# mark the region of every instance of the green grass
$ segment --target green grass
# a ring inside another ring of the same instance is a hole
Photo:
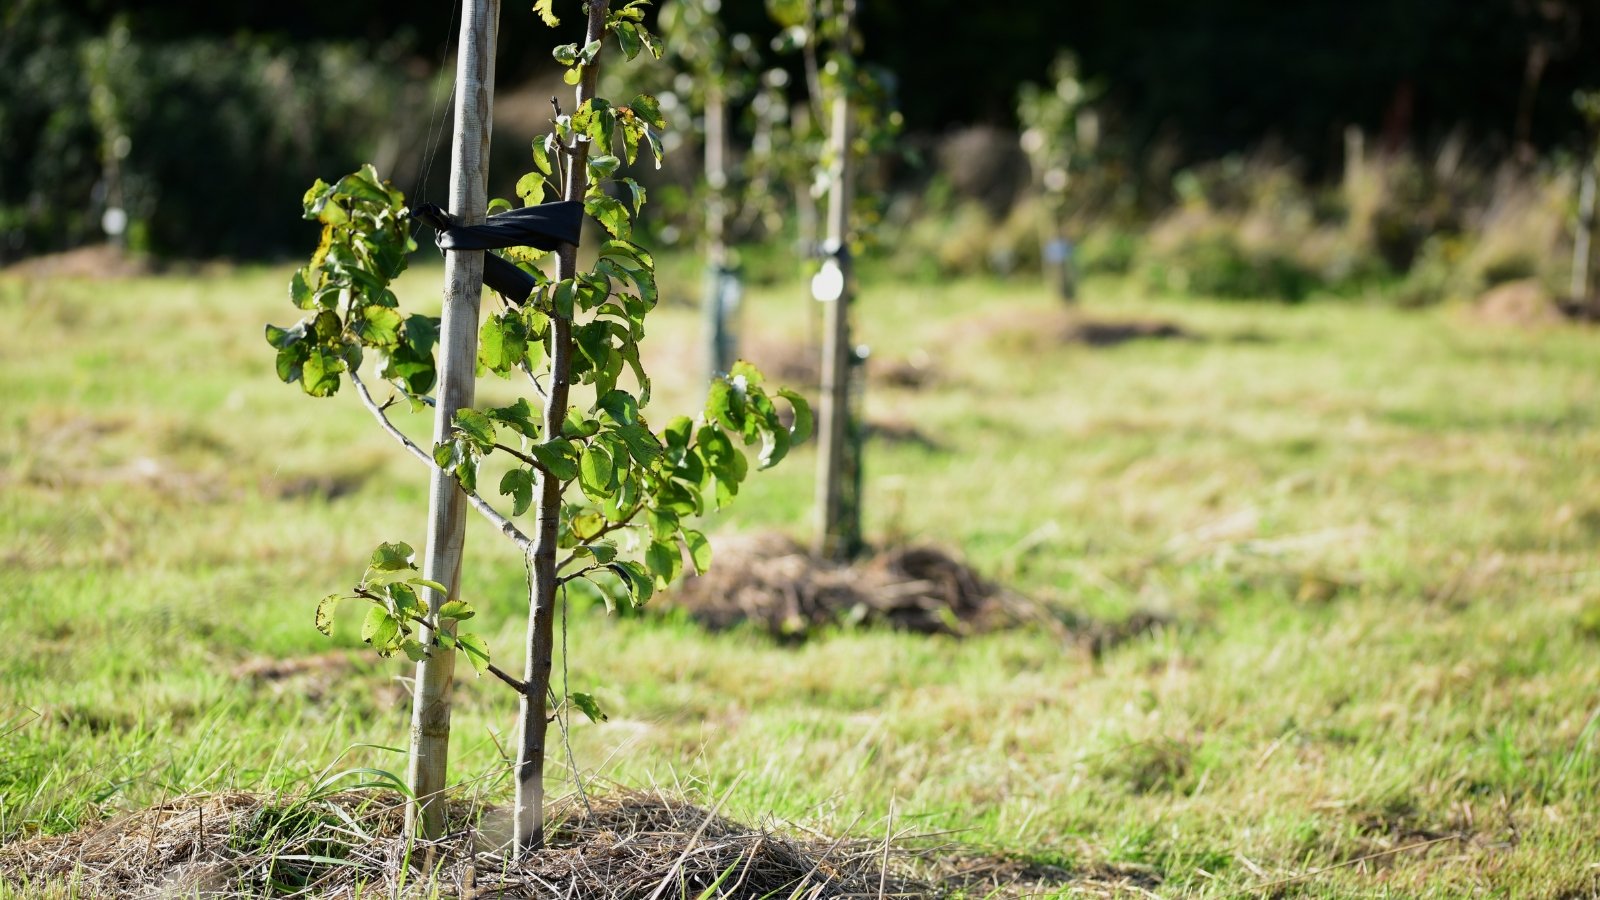
[[[1088,285],[1093,316],[1174,320],[1195,338],[1095,348],[1052,340],[1061,321],[1044,290],[1020,283],[868,284],[858,328],[880,362],[928,353],[937,379],[922,391],[874,386],[866,398],[872,419],[912,425],[933,445],[876,441],[868,449],[867,531],[950,545],[1013,587],[1075,613],[1116,620],[1145,610],[1171,623],[1099,656],[1036,632],[962,640],[850,631],[786,649],[753,634],[709,636],[674,618],[609,619],[597,608],[572,610],[570,681],[608,706],[610,723],[573,727],[577,762],[595,778],[728,797],[726,811],[747,821],[772,816],[831,833],[881,834],[892,804],[897,824],[1090,872],[1110,864],[1149,867],[1170,895],[1227,896],[1300,875],[1282,890],[1306,896],[1578,896],[1600,891],[1600,770],[1594,713],[1600,704],[1600,412],[1600,334],[1579,330],[1519,333],[1482,326],[1459,314],[1329,303],[1289,307],[1140,297],[1117,282]],[[280,268],[116,281],[0,281],[0,634],[0,841],[71,829],[99,817],[192,791],[299,787],[355,743],[402,744],[407,720],[406,667],[362,654],[348,621],[331,643],[311,627],[316,598],[349,585],[378,541],[423,542],[425,478],[348,396],[317,402],[276,381],[261,323],[293,320]],[[509,744],[515,703],[501,684],[459,682],[452,771],[491,799],[505,796],[498,745]],[[500,657],[518,657],[524,570],[508,544],[474,519],[464,589]],[[814,454],[804,449],[780,469],[757,476],[716,529],[807,529]],[[693,406],[697,315],[682,305],[661,312],[646,356],[660,386],[654,419]],[[754,289],[742,324],[769,342],[804,342],[816,306],[786,286]],[[334,661],[271,683],[240,673],[251,662],[329,654]],[[399,755],[358,749],[343,762],[401,770]],[[408,275],[401,296],[432,295],[438,270]],[[1455,833],[1462,839],[1357,860]],[[479,396],[510,396],[491,379]]]

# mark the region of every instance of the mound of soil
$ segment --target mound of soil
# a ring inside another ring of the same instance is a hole
[[[1193,338],[1192,334],[1177,324],[1168,321],[1131,319],[1123,320],[1099,320],[1082,317],[1071,318],[1058,332],[1059,340],[1064,343],[1079,343],[1094,347],[1110,347],[1137,340],[1169,339],[1184,340]]]
[[[999,315],[985,320],[963,322],[951,332],[950,341],[984,340],[1000,352],[1047,352],[1063,345],[1074,345],[1095,348],[1112,348],[1131,342],[1147,340],[1198,340],[1201,336],[1176,322],[1151,318],[1114,318],[1097,316],[1080,309],[1060,309],[1037,313]]]
[[[483,825],[495,818],[459,802],[450,809],[451,835],[441,841],[410,844],[402,836],[403,810],[392,794],[349,792],[314,798],[269,797],[240,793],[187,797],[59,836],[39,837],[0,848],[0,881],[37,893],[56,884],[80,897],[228,897],[288,893],[329,898],[365,896],[429,896],[627,900],[661,897],[943,897],[980,888],[981,896],[1022,896],[1066,886],[1101,887],[1140,883],[1141,873],[1108,871],[1077,875],[1064,869],[1021,865],[1011,858],[940,849],[912,851],[898,841],[837,838],[740,825],[703,808],[656,793],[623,792],[586,801],[569,797],[554,808],[552,837],[547,849],[508,861]]]
[[[961,635],[1014,625],[1038,617],[1026,600],[997,586],[948,553],[929,546],[896,547],[846,566],[818,559],[783,535],[762,534],[719,539],[715,546],[715,564],[706,575],[688,578],[675,593],[672,601],[709,630],[724,630],[750,622],[783,639],[802,638],[818,628],[839,624],[877,625],[921,633]]]
[[[1489,290],[1479,298],[1474,306],[1476,317],[1488,324],[1527,328],[1547,327],[1563,323],[1568,318],[1556,300],[1537,279],[1524,279],[1501,284]]]

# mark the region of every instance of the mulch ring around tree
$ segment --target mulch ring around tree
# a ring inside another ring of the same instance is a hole
[[[620,900],[692,897],[869,897],[1026,896],[1067,887],[1093,895],[1156,883],[1148,870],[1109,869],[1081,872],[945,847],[911,848],[899,839],[832,839],[793,828],[747,827],[694,805],[656,793],[620,792],[583,801],[569,797],[555,807],[549,847],[508,861],[486,829],[473,826],[474,812],[464,801],[451,807],[452,834],[436,842],[408,842],[402,835],[403,809],[390,792],[347,792],[302,799],[235,793],[190,796],[98,823],[65,835],[38,837],[0,847],[0,880],[28,896],[135,898],[288,895],[327,898],[422,896]]]
[[[846,565],[820,560],[783,535],[765,534],[720,536],[714,543],[714,564],[706,575],[687,578],[669,601],[709,630],[725,630],[749,623],[782,639],[800,639],[819,629],[837,625],[867,625],[928,634],[967,635],[1033,623],[1057,624],[1041,607],[987,579],[949,553],[931,546],[894,547]]]

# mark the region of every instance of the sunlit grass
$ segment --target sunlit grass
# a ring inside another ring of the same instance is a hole
[[[591,777],[721,795],[735,817],[788,819],[827,832],[881,833],[886,817],[966,842],[1076,866],[1146,866],[1174,893],[1226,895],[1287,877],[1310,895],[1579,895],[1598,889],[1596,709],[1600,702],[1600,435],[1595,431],[1600,337],[1580,329],[1522,333],[1491,329],[1459,314],[1328,303],[1290,308],[1136,296],[1116,283],[1090,283],[1087,313],[1099,319],[1171,320],[1192,337],[1099,347],[1055,341],[1065,322],[1042,288],[991,281],[906,284],[866,282],[859,330],[879,367],[922,353],[932,362],[928,388],[869,387],[870,419],[914,428],[926,442],[875,440],[868,449],[867,532],[944,543],[1019,590],[1078,614],[1110,619],[1151,611],[1170,624],[1099,656],[1041,633],[1009,633],[964,641],[848,631],[788,649],[751,634],[707,636],[675,618],[616,619],[574,608],[569,679],[607,705],[609,724],[574,724],[574,756]],[[379,540],[423,542],[425,478],[346,395],[320,402],[276,382],[260,326],[294,318],[278,268],[109,282],[0,282],[0,592],[0,840],[70,829],[97,816],[195,790],[293,788],[356,743],[402,744],[407,720],[406,668],[361,654],[350,622],[331,643],[311,628],[315,598],[346,587]],[[474,520],[464,586],[497,653],[515,659],[522,632],[522,565],[502,539]],[[457,690],[454,775],[496,791],[515,704],[502,685],[466,679]],[[756,477],[717,528],[807,530],[814,456],[802,449],[789,464]],[[656,421],[697,401],[696,313],[683,304],[662,311],[648,350],[659,387]],[[815,307],[797,286],[755,287],[742,320],[746,333],[805,344]],[[247,674],[261,659],[310,659],[337,654],[271,681]],[[438,271],[421,268],[405,284],[406,297],[431,296]],[[372,749],[348,759],[399,771],[402,758]],[[491,379],[481,396],[509,395]]]

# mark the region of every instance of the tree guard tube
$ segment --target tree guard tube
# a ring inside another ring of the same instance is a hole
[[[554,250],[564,244],[578,245],[585,210],[580,202],[558,201],[502,212],[488,217],[483,225],[463,226],[450,214],[434,204],[421,204],[415,212],[415,217],[437,231],[436,243],[443,250],[491,250],[512,247],[530,247],[543,250]],[[515,304],[524,303],[536,285],[534,277],[507,260],[491,253],[485,253],[483,283]]]

